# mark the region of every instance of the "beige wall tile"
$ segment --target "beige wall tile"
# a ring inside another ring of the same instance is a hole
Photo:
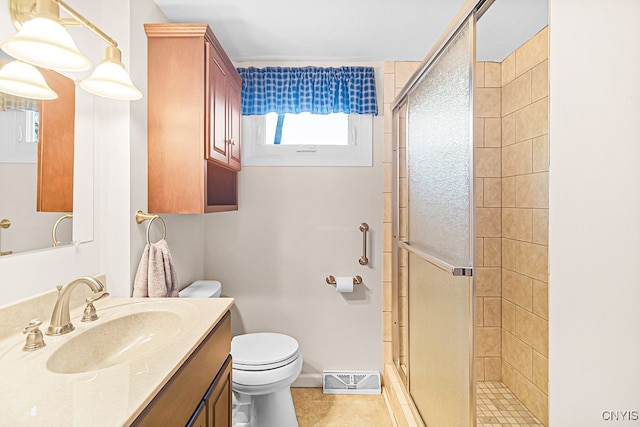
[[[502,87],[512,81],[515,77],[516,66],[515,62],[516,60],[515,51],[513,53],[506,57],[501,64],[501,75]]]
[[[520,373],[530,380],[532,377],[532,348],[507,331],[502,331],[502,357]]]
[[[532,381],[535,386],[540,389],[543,393],[548,394],[548,359],[544,356],[536,351],[533,351],[533,374]]]
[[[476,62],[474,71],[475,73],[474,77],[475,85],[476,88],[484,88],[485,86],[485,62]]]
[[[532,383],[516,373],[516,379],[515,394],[527,407],[532,413],[546,425],[548,425],[548,397]]]
[[[485,356],[490,356],[499,357],[501,354],[501,327],[481,327],[476,329],[476,356],[480,357]]]
[[[502,125],[502,118],[484,118],[484,147],[501,147],[502,143],[502,135],[501,131]]]
[[[382,304],[383,308],[383,311],[387,311],[391,312],[392,310],[392,282],[388,281],[384,281],[386,282],[383,282],[383,300]]]
[[[484,69],[485,74],[484,87],[502,87],[501,76],[501,63],[495,62],[485,62],[485,71]]]
[[[501,237],[501,208],[476,208],[476,236],[481,237]]]
[[[501,92],[500,88],[477,88],[474,95],[475,113],[476,117],[501,117]]]
[[[482,178],[476,178],[474,183],[475,187],[474,191],[475,199],[475,204],[476,208],[479,207],[484,207],[484,179]]]
[[[486,357],[485,360],[485,381],[501,381],[502,377],[502,359],[499,357],[493,358],[495,357]]]
[[[476,381],[485,381],[485,358],[483,357],[476,357],[475,370]]]
[[[515,140],[517,142],[536,137],[544,134],[548,134],[548,97],[545,97],[515,112]]]
[[[392,181],[393,165],[390,163],[383,163],[383,192],[386,193],[391,193],[392,191]]]
[[[502,177],[502,207],[516,207],[516,177]]]
[[[548,209],[532,209],[533,229],[533,236],[532,242],[537,244],[548,245],[548,235],[549,231],[548,218]]]
[[[507,115],[531,103],[532,98],[531,89],[531,72],[526,72],[509,83],[502,87],[502,114]]]
[[[533,283],[531,278],[504,268],[502,273],[502,297],[515,304],[528,310],[532,310],[533,304]]]
[[[477,269],[476,286],[476,295],[479,297],[488,296],[501,297],[501,268],[495,268],[481,267]],[[473,274],[476,274],[475,270]]]
[[[395,78],[394,74],[389,74],[385,73],[383,78],[384,78],[384,90],[383,103],[392,103],[395,98]]]
[[[549,142],[548,135],[544,135],[540,136],[533,139],[533,172],[541,172],[548,171],[549,167]]]
[[[395,73],[395,62],[391,61],[385,61],[383,64],[383,71],[385,74],[390,73]]]
[[[393,128],[393,116],[391,110],[391,105],[392,104],[384,102],[383,107],[384,129],[388,130]]]
[[[501,207],[502,193],[501,178],[484,178],[483,193],[484,193],[483,202],[482,206],[487,207]]]
[[[484,238],[476,238],[475,247],[475,256],[474,265],[478,267],[480,267],[484,266]]]
[[[516,76],[518,76],[534,67],[536,65],[546,60],[549,56],[548,52],[549,48],[548,27],[546,27],[535,35],[515,51],[515,68]]]
[[[503,147],[502,150],[502,175],[503,177],[527,174],[532,173],[532,140],[527,140],[522,142]]]
[[[476,297],[475,318],[476,316],[476,327],[480,327],[484,326],[484,298],[482,297]],[[494,326],[496,325],[491,325]]]
[[[516,271],[538,280],[548,283],[548,247],[529,243],[516,241],[515,245]]]
[[[533,313],[543,318],[544,319],[548,320],[548,284],[534,279],[533,284]]]
[[[476,117],[474,120],[474,147],[484,147],[484,123],[485,119]]]
[[[391,253],[383,253],[383,281],[391,281],[392,279],[392,257]]]
[[[484,307],[484,319],[483,326],[501,326],[501,297],[483,297]]]
[[[502,300],[502,305],[501,309],[502,319],[501,323],[503,330],[510,332],[511,334],[515,334],[515,304],[514,304],[503,297]]]
[[[421,62],[417,61],[407,61],[403,62],[396,62],[395,67],[396,77],[396,81],[395,83],[397,88],[403,88],[408,81],[418,68]]]
[[[516,336],[524,342],[545,356],[548,356],[548,322],[540,317],[528,311],[516,306],[515,313],[516,311]]]
[[[392,220],[392,197],[391,193],[384,193],[383,196],[383,222],[391,222]]]
[[[383,312],[383,341],[389,341],[389,343],[392,339],[392,313],[390,312],[385,312],[387,311]]]
[[[501,148],[477,148],[475,150],[475,171],[476,177],[495,177],[499,178],[501,175]]]
[[[392,133],[388,132],[385,132],[384,137],[384,157],[383,162],[386,163],[392,163],[393,161],[393,137]]]
[[[502,238],[502,267],[512,270],[515,270],[515,241],[510,239]]]
[[[513,114],[505,115],[502,119],[502,127],[501,131],[502,139],[502,146],[505,146],[513,144],[516,142],[515,114],[516,113],[511,113]]]
[[[483,238],[483,247],[484,265],[488,267],[497,267],[501,266],[502,252],[502,238]]]
[[[502,236],[506,238],[530,242],[532,238],[532,209],[504,208],[502,210]]]
[[[523,208],[548,208],[549,192],[548,172],[543,172],[539,173],[526,175],[516,177],[516,206]]]
[[[532,70],[532,85],[531,87],[532,101],[535,101],[547,96],[548,96],[549,92],[548,77],[548,60],[546,60],[536,66]]]
[[[392,224],[390,223],[383,223],[383,252],[392,252],[392,240],[393,236],[392,229]]]

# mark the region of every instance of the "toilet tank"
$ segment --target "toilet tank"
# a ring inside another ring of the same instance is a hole
[[[215,298],[220,297],[221,293],[221,284],[219,281],[211,280],[198,280],[189,285],[180,291],[179,292],[179,297],[188,298]]]

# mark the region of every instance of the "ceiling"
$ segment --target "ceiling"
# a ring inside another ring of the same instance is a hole
[[[441,35],[466,0],[204,0],[154,0],[171,22],[208,22],[231,59],[238,62],[281,61],[348,62],[371,61],[421,61]],[[478,24],[478,59],[499,61],[547,24],[547,0],[497,0]]]

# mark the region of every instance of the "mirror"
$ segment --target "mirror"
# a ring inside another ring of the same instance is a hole
[[[58,99],[49,101],[37,101],[0,93],[0,254],[7,255],[44,248],[71,243],[73,225],[72,221],[74,185],[74,143],[76,99],[74,82],[68,78],[50,70],[40,70],[51,88],[59,94]],[[6,57],[0,58],[0,66],[13,59]],[[54,225],[57,231],[53,237]]]

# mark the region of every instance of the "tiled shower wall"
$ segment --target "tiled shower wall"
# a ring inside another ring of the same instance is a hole
[[[546,426],[548,418],[548,196],[548,151],[548,28],[545,28],[504,60],[501,65],[502,95],[502,361],[502,380]]]

